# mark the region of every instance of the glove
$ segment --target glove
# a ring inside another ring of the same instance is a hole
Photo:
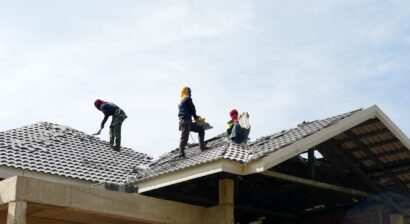
[[[195,120],[198,121],[203,121],[206,119],[200,116],[197,116]]]

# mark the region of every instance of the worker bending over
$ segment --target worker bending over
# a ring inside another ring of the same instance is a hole
[[[188,141],[190,131],[198,133],[199,145],[200,149],[203,150],[207,149],[204,140],[205,136],[205,132],[203,127],[199,126],[192,122],[192,116],[196,121],[202,118],[196,114],[196,110],[191,97],[191,89],[188,87],[183,87],[181,95],[181,100],[178,106],[179,111],[178,115],[179,119],[179,129],[181,133],[179,148],[179,157],[182,158],[186,156],[184,151]]]
[[[249,115],[246,111],[239,116],[238,110],[234,109],[229,112],[229,114],[231,118],[227,123],[228,124],[227,129],[227,134],[230,139],[235,142],[239,144],[245,142],[247,142],[250,131],[249,119]]]
[[[110,138],[110,142],[111,148],[112,146],[115,151],[120,151],[121,145],[121,127],[123,122],[127,117],[127,116],[124,111],[113,103],[109,102],[106,102],[100,99],[97,99],[94,103],[95,107],[99,110],[104,114],[104,118],[101,123],[101,127],[99,132],[96,133],[99,134],[104,127],[105,124],[109,117],[110,116],[112,116],[112,120],[111,122],[109,134]]]

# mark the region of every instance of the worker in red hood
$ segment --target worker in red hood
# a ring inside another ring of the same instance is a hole
[[[95,134],[99,134],[104,127],[106,122],[111,115],[112,119],[110,127],[110,144],[113,148],[116,151],[120,151],[121,145],[121,127],[123,122],[127,117],[127,116],[123,110],[113,103],[109,102],[106,102],[100,99],[97,99],[94,103],[95,107],[99,110],[104,114],[104,118],[101,123],[101,127],[99,132]]]
[[[227,122],[227,134],[230,139],[236,143],[240,144],[241,143],[247,142],[250,131],[249,119],[249,115],[246,111],[239,116],[238,110],[234,109],[229,112],[229,114],[231,118],[232,119]]]
[[[227,122],[227,134],[230,135],[231,135],[233,127],[234,127],[234,125],[238,120],[238,111],[235,109],[234,109],[230,111],[229,114],[231,118],[232,119]]]

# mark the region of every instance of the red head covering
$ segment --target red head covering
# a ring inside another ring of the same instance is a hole
[[[100,99],[96,99],[98,100],[95,100],[94,104],[97,109],[100,109],[101,105],[106,102]]]
[[[232,120],[233,121],[237,121],[238,119],[238,111],[235,109],[234,109],[230,111],[229,114]]]

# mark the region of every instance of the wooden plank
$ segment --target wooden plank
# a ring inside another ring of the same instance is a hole
[[[370,137],[378,136],[383,134],[390,133],[389,129],[385,128],[375,131],[373,131],[368,133],[357,135],[358,138],[362,139]],[[342,144],[353,141],[349,138],[344,138],[346,139],[337,140],[338,143],[341,144]]]
[[[373,148],[382,146],[395,143],[400,143],[400,141],[396,138],[392,138],[394,139],[390,139],[383,141],[379,142],[370,144],[366,144],[366,148]],[[349,135],[352,136],[353,136],[354,140],[353,142],[356,143],[358,138],[356,138],[354,134],[350,132],[349,131]],[[364,145],[364,143],[363,143],[360,141],[361,144],[358,145]]]
[[[389,156],[401,153],[410,153],[410,151],[406,148],[402,147],[402,148],[390,151],[387,151],[379,153],[374,153],[374,155],[380,158],[387,156]],[[363,160],[368,160],[372,158],[369,156],[364,156],[366,157],[357,158],[359,159],[365,161]],[[354,152],[362,151],[361,150],[360,148],[359,150],[355,150]]]
[[[401,190],[407,190],[407,187],[402,183],[398,177],[388,170],[385,169],[383,163],[378,156],[375,156],[373,152],[369,149],[369,145],[365,145],[360,139],[356,137],[352,131],[348,131],[344,133],[350,137],[348,138],[351,138],[360,150],[364,151],[368,156],[376,165],[379,169],[386,173],[387,176],[394,182],[399,186],[400,186]],[[397,139],[394,140],[398,141]]]
[[[373,195],[367,192],[362,191],[354,189],[343,187],[335,185],[317,181],[307,179],[290,175],[276,172],[272,171],[265,171],[261,173],[261,174],[277,179],[310,186],[317,188],[333,191],[362,197],[368,197],[373,196]]]

